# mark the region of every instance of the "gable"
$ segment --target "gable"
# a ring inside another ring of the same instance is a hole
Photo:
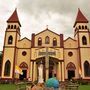
[[[71,38],[70,36],[69,39],[68,37],[65,41],[64,39],[64,48],[77,48],[78,47],[77,42],[76,40]]]
[[[18,46],[20,48],[30,48],[31,46],[31,41],[27,38],[26,37],[24,38],[20,40],[19,39]]]
[[[35,35],[35,46],[38,46],[38,38],[41,38],[42,39],[42,43],[43,45],[41,46],[46,46],[49,45],[47,46],[52,46],[53,42],[53,39],[56,38],[57,40],[57,46],[60,46],[60,35],[57,34],[47,29],[48,30],[45,30]],[[45,43],[45,38],[48,36],[50,40],[50,43],[46,45]]]
[[[48,29],[47,29],[45,30],[44,30],[36,34],[37,37],[37,35],[46,34],[47,32],[47,34],[51,33],[59,36],[60,35]]]

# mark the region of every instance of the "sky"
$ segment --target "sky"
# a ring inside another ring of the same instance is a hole
[[[20,22],[22,26],[20,30],[21,32],[21,38],[26,37],[30,39],[31,39],[31,34],[34,33],[39,33],[41,31],[45,30],[47,25],[49,29],[59,34],[64,34],[64,39],[68,38],[66,37],[72,37],[73,39],[74,31],[73,26],[77,15],[78,9],[79,7],[82,12],[87,18],[89,21],[90,19],[90,0],[0,0],[0,51],[4,50],[3,49],[3,45],[4,41],[5,31],[7,26],[7,22],[6,22],[10,16],[11,16],[15,9],[16,7],[17,9],[17,10]]]

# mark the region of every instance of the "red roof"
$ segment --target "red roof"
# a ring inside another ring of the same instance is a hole
[[[77,23],[88,23],[88,20],[87,19],[80,10],[79,8],[78,11],[78,12],[75,23],[74,24],[74,28],[76,24]]]
[[[18,22],[20,26],[21,26],[18,16],[16,8],[15,11],[13,13],[7,21],[8,22]]]

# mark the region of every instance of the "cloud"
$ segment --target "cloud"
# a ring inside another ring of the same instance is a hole
[[[68,14],[75,12],[75,11],[77,8],[81,8],[85,9],[85,8],[89,10],[90,8],[88,2],[89,4],[89,0],[78,0],[80,1],[76,0],[65,0],[67,1],[61,0],[19,0],[19,1],[18,5],[21,10],[28,13],[36,15],[34,14],[41,14],[39,13],[44,11],[45,12],[49,12],[50,11],[51,12],[58,13],[62,14],[60,13],[66,13],[64,14],[68,13],[66,14],[70,13]]]
[[[3,33],[0,36],[0,50],[2,50],[3,44],[4,35],[6,28],[7,24],[6,21],[11,15],[15,9],[16,7],[18,11],[18,15],[22,26],[21,29],[21,38],[26,37],[31,38],[31,34],[33,33],[37,33],[45,29],[47,24],[48,26],[49,24],[49,29],[59,34],[62,33],[63,33],[65,38],[69,36],[73,36],[73,25],[75,21],[77,13],[78,8],[82,9],[81,10],[90,21],[90,9],[89,0],[13,0],[0,0],[0,20],[0,33]]]
[[[32,28],[29,28],[34,30],[32,31],[36,33],[42,30],[42,27],[44,27],[45,29],[45,25],[49,25],[50,29],[51,29],[58,33],[63,33],[65,32],[66,34],[70,34],[74,31],[72,29],[74,22],[75,18],[72,17],[76,17],[74,15],[78,8],[79,3],[78,3],[75,1],[70,0],[65,2],[66,1],[60,0],[19,0],[18,7],[20,11],[21,12],[26,13],[28,16],[29,18],[29,16],[32,17],[32,21],[31,20],[29,21],[28,19],[28,23],[31,23],[32,22]],[[28,31],[30,32],[29,29]],[[26,21],[25,19],[24,21]],[[33,21],[34,19],[34,23]]]
[[[28,14],[29,17],[29,15],[32,16],[33,14],[33,18],[35,18],[38,23],[40,23],[39,21],[43,22],[42,23],[46,21],[46,18],[42,16],[44,16],[46,15],[47,18],[48,16],[48,21],[50,21],[52,23],[51,21],[54,19],[55,21],[54,25],[55,24],[60,24],[58,25],[62,24],[64,28],[63,29],[67,28],[65,29],[69,30],[67,33],[73,32],[71,31],[75,20],[78,8],[80,8],[82,12],[84,12],[86,16],[90,19],[90,14],[89,10],[90,10],[89,0],[78,0],[80,1],[76,0],[65,0],[67,1],[61,0],[19,0],[18,5],[18,7],[20,11]],[[59,15],[59,19],[55,18],[55,20],[52,16],[55,15],[57,14]],[[48,22],[46,23],[48,24]],[[63,31],[65,31],[64,29]],[[43,14],[44,12],[44,15]]]

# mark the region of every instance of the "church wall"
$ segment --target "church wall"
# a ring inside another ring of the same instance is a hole
[[[86,33],[82,32],[84,33],[79,33],[80,46],[81,47],[89,47],[90,46],[89,33]],[[83,45],[82,42],[82,38],[84,35],[87,39],[87,45]]]
[[[81,16],[77,16],[74,26],[74,39],[70,38],[70,37],[63,41],[63,34],[57,34],[47,28],[47,29],[37,34],[32,34],[32,41],[27,38],[26,37],[20,40],[20,24],[18,18],[17,12],[15,11],[14,13],[16,21],[13,20],[13,16],[9,17],[12,19],[7,22],[7,26],[5,34],[4,46],[3,65],[2,69],[2,73],[1,77],[4,78],[13,78],[15,74],[13,70],[15,66],[16,65],[20,66],[21,63],[24,62],[28,65],[27,75],[27,79],[30,76],[33,81],[37,79],[37,69],[36,60],[42,57],[45,57],[46,55],[46,51],[51,53],[54,53],[50,55],[49,54],[46,56],[53,57],[49,59],[56,60],[57,60],[58,64],[56,68],[57,68],[57,70],[58,76],[57,74],[58,79],[64,81],[64,75],[66,80],[67,78],[68,80],[68,70],[66,68],[68,64],[68,63],[72,62],[75,66],[76,67],[75,72],[75,79],[78,79],[79,77],[79,69],[81,69],[82,73],[82,78],[85,79],[90,79],[90,77],[85,77],[84,74],[84,62],[87,61],[88,61],[90,65],[90,54],[89,56],[90,50],[90,32],[87,24],[88,21],[80,11],[79,9],[78,15],[80,15]],[[11,63],[11,66],[10,77],[8,77],[4,76],[4,73],[5,63],[8,59]],[[82,42],[82,37],[85,36],[86,36],[87,40],[87,45],[83,45]],[[13,38],[13,42],[12,44],[8,44],[8,38],[11,34]],[[38,39],[39,37],[42,38],[42,45],[40,46],[38,46]],[[51,41],[47,44],[45,44],[45,40],[46,36],[48,36],[50,40]],[[57,42],[57,46],[53,46],[53,39],[56,38]],[[23,50],[24,51],[26,52],[26,55],[22,55]],[[9,24],[10,26],[14,25],[13,26],[12,30],[11,28],[12,27],[8,28]],[[72,52],[72,54],[71,56],[67,53]],[[44,52],[44,55],[40,55],[40,53]],[[48,76],[48,71],[46,74],[47,78]],[[16,24],[16,29],[14,29],[14,27]],[[84,29],[82,29],[82,26],[84,26]],[[87,29],[85,29],[85,26],[87,26]],[[81,30],[80,28],[79,26],[81,26]],[[63,45],[64,42],[64,47]],[[32,47],[31,45],[32,43]],[[79,18],[80,17],[82,18]],[[83,20],[80,20],[81,19]],[[36,61],[33,61],[34,60]]]
[[[64,48],[77,48],[78,46],[77,41],[70,38],[68,40],[64,41]]]
[[[13,48],[4,48],[4,54],[3,61],[2,74],[2,78],[12,78],[13,72],[13,65],[14,57],[14,53],[15,49]],[[11,63],[11,66],[10,77],[8,77],[4,76],[4,73],[5,63],[8,59]]]
[[[43,47],[47,46],[52,47],[53,45],[53,38],[55,37],[57,40],[57,47],[60,47],[60,36],[47,30],[48,31],[46,31],[35,36],[35,45],[37,48],[38,44],[38,38],[41,37],[42,39],[42,45]],[[50,39],[50,44],[45,44],[45,38],[47,35]]]
[[[65,68],[65,79],[68,79],[68,70],[66,68],[68,63],[71,62],[75,65],[76,69],[75,70],[75,78],[78,79],[79,78],[79,74],[78,69],[79,71],[79,65],[78,54],[77,49],[65,49],[64,52],[64,56]],[[69,56],[68,53],[71,52],[74,54],[71,56]]]
[[[78,48],[77,41],[70,38],[68,39],[64,42],[64,55],[65,69],[65,79],[68,79],[68,70],[66,68],[69,62],[72,62],[75,66],[76,67],[75,72],[75,78],[78,79],[79,77],[79,61],[78,57],[79,59],[78,54]],[[71,52],[74,54],[71,56],[69,56],[68,53]]]
[[[48,52],[55,52],[56,55],[48,55],[50,56],[58,59],[59,60],[63,60],[63,48],[53,48],[55,49],[51,48],[48,48]],[[31,59],[34,60],[37,58],[44,57],[46,56],[44,55],[39,55],[39,52],[46,52],[46,48],[32,48],[31,51],[32,52],[31,55]]]
[[[30,49],[18,49],[17,61],[17,65],[20,66],[21,63],[24,62],[28,65],[28,71],[27,69],[28,73],[27,71],[27,77],[29,77],[30,73],[29,75],[30,71],[29,73],[30,69]],[[26,56],[23,56],[22,53],[24,51],[27,53]]]
[[[85,80],[86,79],[89,77],[85,77],[84,74],[84,62],[87,61],[88,61],[90,65],[90,57],[89,52],[90,54],[90,48],[82,48],[80,49],[81,55],[81,60],[82,72],[82,76]],[[89,78],[90,80],[90,77]]]
[[[30,41],[26,39],[24,37],[22,41],[22,39],[18,41],[18,48],[31,48],[31,41]]]
[[[6,39],[5,46],[15,46],[15,42],[16,34],[17,33],[13,32],[8,33],[7,31],[6,35]],[[13,43],[12,44],[8,44],[8,38],[11,34],[13,37]]]

